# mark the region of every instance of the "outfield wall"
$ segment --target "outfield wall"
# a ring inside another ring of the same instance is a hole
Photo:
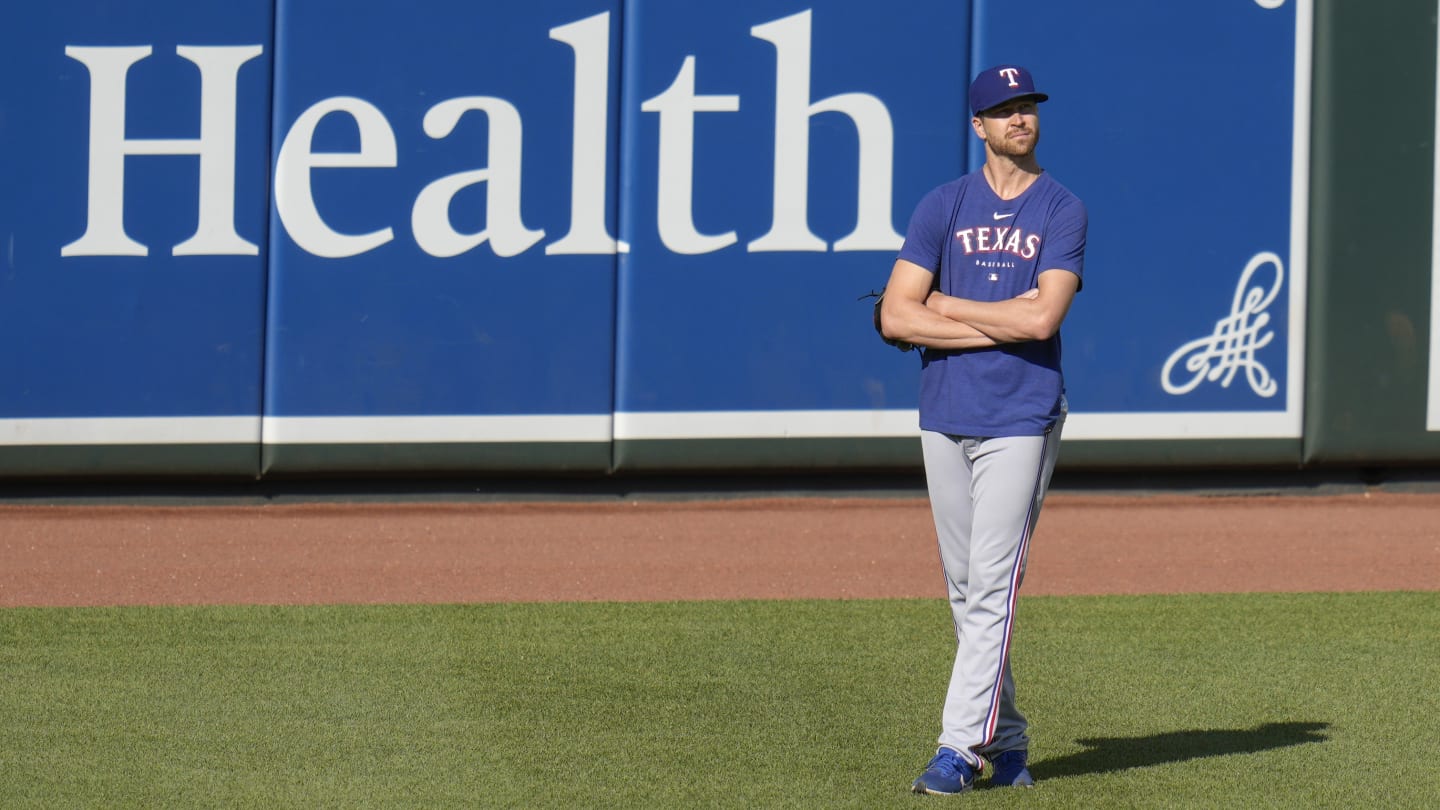
[[[1063,330],[1071,412],[1061,464],[1072,467],[1390,465],[1440,461],[1440,351],[1434,340],[1433,268],[1436,3],[1397,2],[1383,21],[1337,0],[1210,3],[907,0],[890,4],[740,0],[722,4],[559,0],[520,4],[425,0],[237,0],[231,2],[56,0],[0,10],[0,225],[7,244],[0,299],[0,476],[525,474],[790,469],[917,469],[917,358],[881,344],[862,295],[883,285],[915,202],[982,159],[965,110],[966,77],[989,63],[1023,62],[1052,99],[1044,105],[1042,162],[1091,209],[1086,283]],[[1402,121],[1377,156],[1374,105]]]

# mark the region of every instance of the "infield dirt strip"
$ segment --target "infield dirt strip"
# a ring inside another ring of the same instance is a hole
[[[582,503],[355,503],[200,506],[70,506],[0,505],[0,607],[198,604],[444,603],[538,601],[943,597],[945,592],[927,503],[923,498],[810,498]],[[1338,495],[1238,496],[1051,494],[1032,542],[1024,595],[1283,591],[1440,590],[1440,493],[1365,492]]]

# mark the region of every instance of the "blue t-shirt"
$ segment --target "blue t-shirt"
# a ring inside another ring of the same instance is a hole
[[[1083,263],[1088,217],[1082,201],[1044,172],[1014,200],[1001,200],[979,170],[932,190],[917,206],[898,257],[938,273],[937,289],[948,295],[978,301],[996,301],[1012,298],[1036,287],[1039,273],[1055,269],[1071,271],[1083,279]],[[987,437],[1044,435],[1060,415],[1064,391],[1059,334],[1049,339],[959,351],[923,349],[919,411],[921,429],[956,435]]]

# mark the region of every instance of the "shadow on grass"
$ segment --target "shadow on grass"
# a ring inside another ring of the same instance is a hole
[[[1208,757],[1257,752],[1299,745],[1326,741],[1329,724],[1317,722],[1266,723],[1251,729],[1178,731],[1137,737],[1092,738],[1076,740],[1087,749],[1077,753],[1033,763],[1030,768],[1036,779],[1053,778],[1111,772],[1132,768],[1158,765]]]

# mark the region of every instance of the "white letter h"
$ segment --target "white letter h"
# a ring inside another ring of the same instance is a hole
[[[773,217],[770,231],[747,244],[747,251],[826,251],[827,244],[808,227],[809,118],[823,112],[840,112],[853,119],[859,138],[857,212],[856,229],[833,244],[836,251],[896,250],[904,243],[891,224],[893,130],[888,111],[881,99],[865,93],[844,93],[810,103],[811,14],[809,10],[751,28],[752,36],[775,44],[777,55]]]
[[[198,66],[201,72],[200,131],[199,139],[129,139],[125,138],[126,76],[131,65],[151,55],[151,47],[66,47],[66,55],[84,64],[90,72],[89,188],[86,231],[79,239],[62,247],[61,256],[146,256],[149,248],[129,237],[124,230],[124,160],[127,155],[198,155],[200,159],[198,225],[194,235],[173,248],[172,255],[258,255],[258,246],[238,236],[234,227],[237,74],[241,65],[263,52],[262,45],[226,47],[177,46],[176,54]]]

